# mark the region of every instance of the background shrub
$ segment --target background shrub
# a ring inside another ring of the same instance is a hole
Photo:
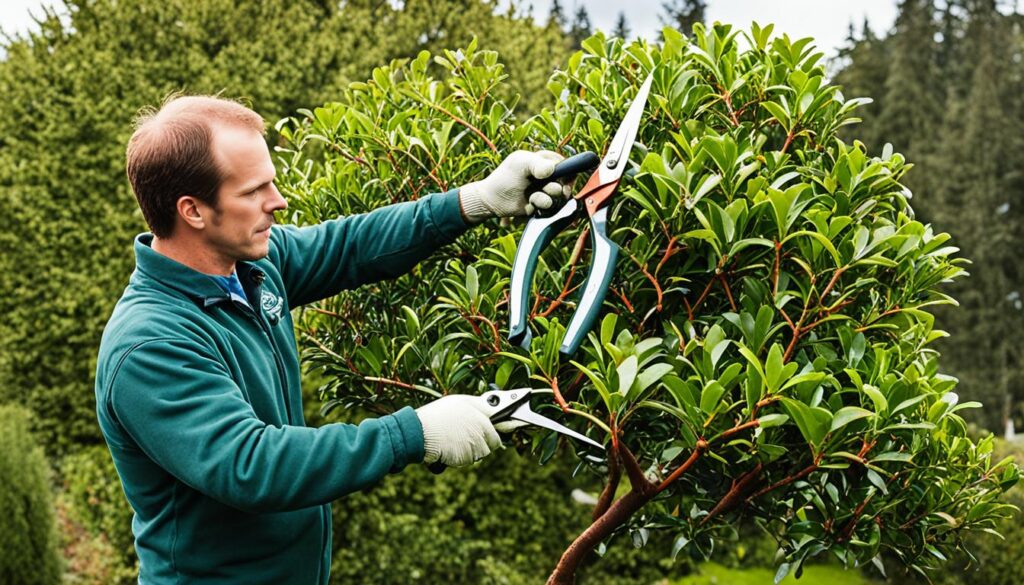
[[[17,406],[0,406],[0,583],[7,585],[48,585],[60,582],[61,569],[57,548],[53,506],[53,495],[49,481],[50,473],[43,451],[29,431],[29,412]]]
[[[62,490],[58,496],[58,508],[61,530],[61,542],[71,573],[75,575],[75,582],[83,585],[125,583],[136,581],[138,574],[138,561],[134,547],[134,537],[131,530],[132,511],[126,500],[109,451],[105,446],[99,445],[88,448],[64,458],[61,464]]]

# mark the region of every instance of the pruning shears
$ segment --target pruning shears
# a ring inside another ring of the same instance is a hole
[[[496,385],[490,384],[491,390],[473,398],[481,402],[478,408],[495,424],[509,422],[521,423],[522,426],[531,425],[547,429],[579,441],[604,452],[603,445],[555,421],[532,410],[530,403],[530,398],[538,394],[549,394],[554,392],[550,389],[542,389],[522,388],[506,390],[500,390]],[[439,473],[444,470],[446,466],[438,461],[428,466],[433,473]]]
[[[539,255],[555,236],[585,214],[590,221],[590,238],[593,254],[588,275],[584,283],[582,295],[564,336],[559,352],[569,357],[576,351],[591,328],[601,307],[613,274],[618,251],[617,245],[608,237],[606,229],[608,206],[619,185],[637,134],[653,80],[652,72],[641,86],[610,143],[603,159],[591,152],[583,152],[557,164],[553,175],[544,181],[566,177],[597,167],[583,188],[553,214],[533,217],[528,221],[516,251],[510,283],[510,320],[509,341],[529,349],[532,334],[527,324],[528,297]]]

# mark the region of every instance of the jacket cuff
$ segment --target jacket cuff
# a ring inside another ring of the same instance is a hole
[[[425,454],[424,447],[423,429],[418,416],[412,407],[404,407],[396,413],[380,418],[385,424],[391,436],[395,459],[392,472],[397,471],[409,464],[422,462]]]
[[[425,198],[428,202],[431,220],[438,234],[446,241],[453,241],[471,226],[464,217],[461,209],[459,189],[455,188],[444,193],[431,194]]]

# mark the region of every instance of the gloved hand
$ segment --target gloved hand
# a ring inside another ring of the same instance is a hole
[[[557,198],[569,195],[569,186],[553,181],[544,185],[541,191],[526,193],[533,180],[547,178],[553,173],[555,165],[564,158],[553,151],[516,151],[503,160],[499,166],[483,180],[467,184],[460,188],[460,202],[463,214],[468,222],[477,223],[491,217],[512,217],[532,214],[535,209],[546,209],[552,206]]]
[[[478,397],[466,395],[449,395],[429,403],[415,410],[423,427],[425,455],[424,461],[427,465],[438,462],[451,467],[466,466],[486,456],[493,450],[499,447],[501,442],[497,432],[486,414],[480,410]]]

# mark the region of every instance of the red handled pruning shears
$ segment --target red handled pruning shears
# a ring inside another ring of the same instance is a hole
[[[627,164],[641,121],[653,79],[653,72],[641,86],[611,142],[603,159],[599,161],[595,153],[585,152],[569,158],[556,165],[554,174],[546,180],[557,179],[597,167],[582,190],[551,215],[532,217],[527,223],[517,249],[513,265],[510,286],[510,322],[509,341],[528,349],[532,335],[527,323],[528,298],[539,255],[551,240],[585,212],[590,222],[590,238],[593,249],[593,257],[577,308],[566,330],[560,350],[563,355],[569,356],[575,352],[593,325],[608,289],[617,257],[618,247],[608,236],[606,227],[608,204],[616,192]]]

